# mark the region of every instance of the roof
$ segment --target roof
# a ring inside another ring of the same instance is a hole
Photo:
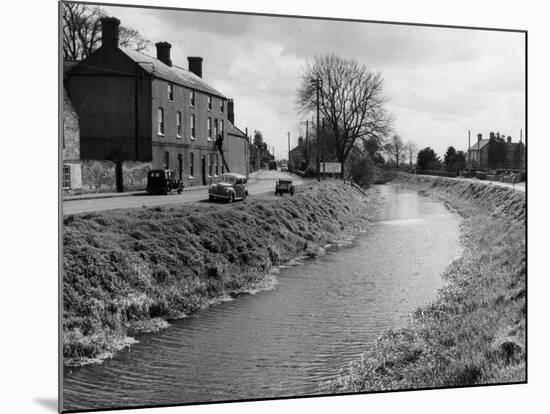
[[[473,151],[482,149],[484,147],[489,143],[489,139],[484,139],[480,140],[473,145],[471,146],[469,150]]]
[[[119,49],[148,73],[154,77],[172,82],[184,86],[223,98],[227,99],[223,94],[203,81],[202,78],[191,72],[190,71],[174,65],[173,66],[169,66],[156,58],[144,54],[124,47],[119,47]]]
[[[73,67],[79,63],[80,63],[80,61],[74,60],[63,60],[63,72],[64,74],[69,71]]]
[[[246,134],[232,123],[230,122],[228,122],[227,133],[231,135],[238,136],[243,138],[247,138]]]

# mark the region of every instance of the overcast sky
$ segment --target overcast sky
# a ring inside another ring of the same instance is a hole
[[[299,116],[295,103],[297,90],[304,65],[312,56],[332,53],[356,60],[384,77],[384,92],[388,99],[388,109],[395,119],[394,129],[405,141],[412,140],[420,147],[430,146],[441,156],[450,144],[459,150],[467,150],[469,129],[472,134],[472,143],[478,131],[487,137],[490,130],[512,136],[514,142],[519,140],[520,129],[525,129],[524,108],[525,80],[524,34],[517,33],[319,20],[118,7],[104,7],[108,14],[121,19],[121,24],[136,29],[151,42],[166,41],[172,44],[172,60],[176,65],[187,67],[187,56],[203,56],[203,79],[235,101],[235,124],[242,129],[260,130],[270,146],[275,146],[277,156],[286,158],[288,131],[291,135],[291,145],[295,146],[304,117]],[[146,53],[155,56],[154,46]]]

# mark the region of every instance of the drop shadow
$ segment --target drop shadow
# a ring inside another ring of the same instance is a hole
[[[57,413],[58,411],[58,399],[49,397],[44,398],[40,397],[41,398],[35,398],[34,401],[40,405],[48,409],[49,410]]]

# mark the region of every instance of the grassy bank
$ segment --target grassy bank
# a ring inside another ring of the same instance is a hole
[[[255,289],[264,288],[270,284],[269,268],[284,263],[297,256],[318,254],[326,244],[366,225],[376,207],[374,193],[364,193],[336,181],[301,186],[294,197],[277,197],[269,195],[228,206],[197,203],[171,207],[124,210],[64,217],[63,292],[63,353],[65,366],[97,361],[132,343],[133,334],[161,329],[167,325],[167,320],[178,318],[229,296]]]
[[[405,329],[389,331],[367,350],[362,359],[351,366],[329,385],[330,392],[350,392],[407,389],[526,381],[526,242],[525,237],[526,215],[525,194],[510,189],[440,177],[412,176],[402,174],[393,180],[414,188],[428,195],[435,195],[453,206],[463,218],[461,229],[464,251],[462,257],[451,264],[443,276],[447,283],[439,292],[436,301],[415,311],[409,325]]]

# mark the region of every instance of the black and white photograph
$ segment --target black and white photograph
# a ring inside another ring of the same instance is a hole
[[[548,197],[545,168],[550,148],[546,135],[550,88],[547,19],[543,7],[506,0],[328,2],[308,0],[114,0],[108,1],[27,0],[5,4],[2,26],[5,122],[3,132],[1,343],[2,412],[56,413],[102,412],[211,414],[360,413],[448,414],[545,412],[548,377],[548,294],[547,261]]]
[[[527,383],[526,301],[527,297],[527,220],[526,31],[521,29],[445,26],[166,8],[60,1],[59,17],[61,257],[60,270],[60,410],[64,412],[181,405]]]

